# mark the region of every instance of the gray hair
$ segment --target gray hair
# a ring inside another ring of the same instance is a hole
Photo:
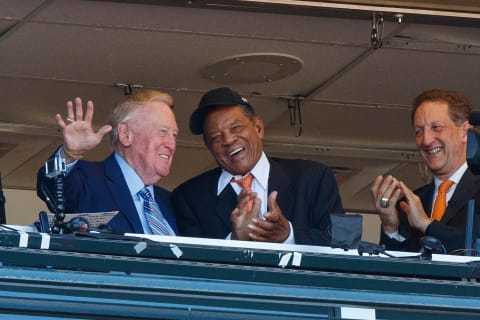
[[[174,100],[172,96],[167,93],[155,90],[149,90],[141,90],[127,96],[118,103],[110,116],[109,124],[113,127],[110,133],[110,142],[112,149],[117,150],[119,142],[118,127],[119,123],[125,122],[135,117],[147,103],[154,101],[160,101],[166,103],[172,110],[174,107]]]

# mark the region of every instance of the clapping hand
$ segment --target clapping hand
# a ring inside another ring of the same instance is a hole
[[[264,219],[260,219],[258,216],[252,219],[252,221],[249,225],[250,232],[249,235],[252,240],[259,241],[282,243],[290,236],[290,224],[283,214],[276,200],[278,195],[278,191],[273,191],[268,198],[268,206],[269,210],[264,215]]]
[[[252,192],[250,188],[244,188],[240,193],[237,199],[237,207],[232,211],[231,218],[233,228],[232,232],[231,239],[236,240],[250,240],[250,231],[249,226],[254,219],[258,218],[261,206],[261,199],[257,197],[257,193]]]

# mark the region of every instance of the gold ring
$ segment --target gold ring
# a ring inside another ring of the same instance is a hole
[[[381,197],[380,202],[380,206],[383,208],[388,208],[390,204],[390,199],[386,197]]]
[[[69,117],[66,117],[66,121],[70,122],[74,122],[74,120]]]

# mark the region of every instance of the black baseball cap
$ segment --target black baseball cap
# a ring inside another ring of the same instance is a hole
[[[203,95],[197,108],[192,114],[190,118],[189,126],[192,133],[198,135],[203,133],[203,126],[205,118],[209,110],[213,109],[214,107],[225,106],[230,106],[241,105],[245,106],[249,109],[254,113],[254,109],[249,103],[247,99],[243,97],[238,93],[229,88],[225,87],[221,87],[209,91]]]

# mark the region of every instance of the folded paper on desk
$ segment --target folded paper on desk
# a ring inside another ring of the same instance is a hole
[[[109,212],[105,212],[83,213],[70,213],[65,215],[64,221],[68,221],[77,217],[81,217],[87,219],[90,227],[97,228],[102,225],[106,225],[119,211],[111,211]],[[48,221],[51,226],[54,220],[54,214],[48,214]]]

